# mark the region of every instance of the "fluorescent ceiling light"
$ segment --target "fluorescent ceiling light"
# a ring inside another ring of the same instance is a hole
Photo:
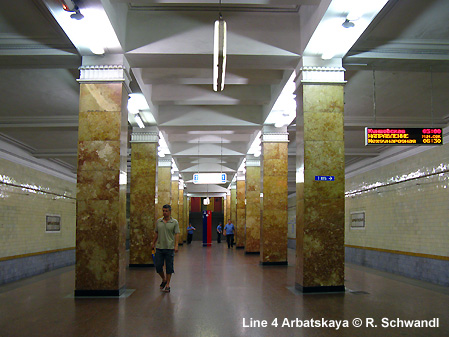
[[[260,156],[261,150],[261,131],[259,131],[256,137],[251,145],[249,151],[248,149],[248,154],[252,154],[257,157]],[[257,154],[259,155],[256,155]]]
[[[148,110],[150,109],[146,100],[143,94],[139,93],[133,93],[129,95],[127,107],[129,113],[133,114],[137,114],[142,110]]]
[[[294,93],[296,89],[296,85],[294,81],[296,77],[296,72],[294,71],[277,99],[264,124],[274,124],[276,127],[289,126],[296,116],[296,101]]]
[[[122,52],[122,48],[109,19],[104,9],[100,5],[94,8],[91,2],[83,2],[81,10],[84,17],[82,20],[72,20],[81,17],[77,16],[71,18],[74,12],[66,11],[60,5],[56,6],[52,4],[46,4],[64,31],[76,48],[80,51],[81,55],[87,55],[91,52],[95,54],[104,54],[106,50],[113,53]]]
[[[344,57],[349,50],[388,1],[389,0],[372,0],[368,1],[352,0],[333,0],[327,10],[316,30],[314,32],[304,52],[304,56],[318,56],[324,59]],[[357,23],[350,29],[344,28],[342,25],[346,19],[351,22],[357,20]]]
[[[227,182],[227,177],[226,173],[195,173],[193,176],[193,183],[196,184],[223,184]]]
[[[213,76],[213,91],[222,91],[224,88],[226,61],[226,23],[223,19],[220,12],[220,18],[215,21],[214,36]]]
[[[136,114],[134,117],[136,122],[140,128],[145,128],[145,126],[139,114]]]
[[[171,154],[170,153],[168,146],[162,133],[162,132],[159,131],[159,151],[160,157],[164,157],[166,153],[167,154]],[[164,155],[161,155],[162,154]]]

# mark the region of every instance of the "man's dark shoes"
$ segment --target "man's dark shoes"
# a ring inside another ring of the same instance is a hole
[[[170,293],[170,287],[166,287],[161,291],[168,293]]]
[[[160,289],[163,290],[164,290],[165,287],[167,283],[168,282],[164,281],[160,284]]]

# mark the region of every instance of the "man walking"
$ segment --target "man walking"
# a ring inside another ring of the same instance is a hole
[[[224,230],[225,230],[228,247],[228,249],[232,247],[233,247],[234,241],[234,226],[231,221],[231,219],[230,218],[228,222],[225,226]]]
[[[162,282],[160,285],[160,289],[165,292],[170,292],[170,283],[171,277],[174,272],[174,256],[178,251],[178,244],[180,231],[178,221],[171,217],[171,206],[167,204],[162,207],[163,214],[163,218],[157,219],[155,227],[155,235],[152,245],[156,248],[155,261],[156,271],[162,277]],[[162,269],[165,261],[165,266],[166,272]]]

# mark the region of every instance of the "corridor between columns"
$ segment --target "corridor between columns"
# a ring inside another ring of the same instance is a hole
[[[378,336],[383,333],[393,336],[443,336],[449,334],[449,326],[442,321],[449,313],[448,301],[449,291],[445,288],[350,264],[346,265],[347,293],[331,294],[302,294],[294,290],[295,272],[295,251],[288,248],[288,266],[260,266],[259,255],[248,255],[242,250],[229,250],[225,244],[204,248],[199,241],[184,245],[175,257],[175,272],[171,284],[171,294],[162,293],[159,289],[160,279],[153,268],[134,268],[126,270],[128,297],[114,298],[74,298],[73,293],[75,274],[73,266],[60,269],[25,280],[0,286],[0,335],[5,336],[94,336],[98,337],[125,336],[187,336],[362,336]],[[430,329],[391,328],[387,329],[359,328],[352,327],[352,320],[356,318],[373,318],[380,326],[383,316],[392,319],[421,319],[440,318],[440,329]],[[350,323],[348,328],[281,326],[286,322],[310,322],[329,322],[333,320],[346,320]],[[244,327],[243,318],[248,326],[251,320],[267,321],[268,327]],[[270,325],[277,319],[278,327]]]

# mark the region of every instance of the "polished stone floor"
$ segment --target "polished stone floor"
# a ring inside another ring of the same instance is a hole
[[[195,242],[191,245],[181,247],[175,258],[175,270],[169,295],[159,291],[160,279],[153,268],[127,270],[129,296],[120,298],[73,298],[74,280],[74,267],[67,267],[25,280],[0,286],[0,336],[10,337],[17,336],[134,336],[339,336],[449,336],[449,289],[354,265],[346,265],[346,293],[336,294],[301,294],[294,291],[295,266],[295,252],[289,249],[289,266],[259,266],[259,255],[245,255],[243,250],[230,250],[223,244],[203,249],[200,242]],[[391,327],[390,325],[405,324],[409,320],[415,324],[432,324],[432,319],[438,319],[439,327]],[[359,317],[363,327],[354,327]],[[368,321],[373,323],[373,327],[365,327]],[[317,327],[318,323],[328,327]]]

